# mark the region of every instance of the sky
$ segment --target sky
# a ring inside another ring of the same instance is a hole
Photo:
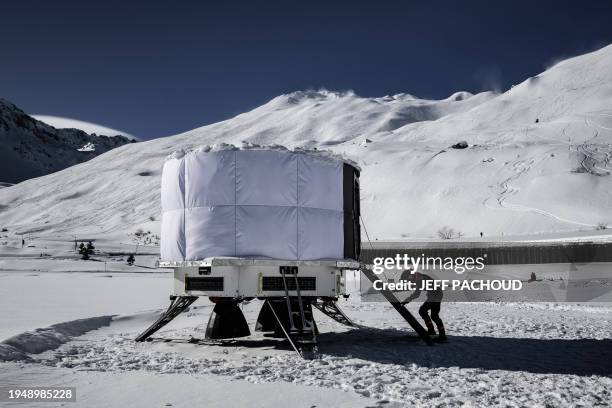
[[[176,2],[26,0],[3,3],[1,11],[0,94],[29,113],[69,117],[119,129],[144,139],[171,135],[229,118],[262,105],[279,94],[308,89],[352,90],[360,96],[381,96],[406,92],[424,98],[444,98],[457,91],[504,90],[542,71],[560,59],[588,52],[612,43],[612,1],[412,1],[274,1]]]

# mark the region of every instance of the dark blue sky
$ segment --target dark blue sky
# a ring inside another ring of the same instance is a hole
[[[557,59],[590,51],[612,42],[612,1],[401,1],[241,2],[231,1],[219,2],[51,1],[4,2],[0,10],[0,96],[10,100],[28,112],[70,117],[110,126],[144,138],[165,136],[227,118],[260,105],[281,93],[310,88],[351,89],[363,97],[407,92],[422,97],[442,98],[460,89],[475,92],[495,87],[503,89],[541,71]]]

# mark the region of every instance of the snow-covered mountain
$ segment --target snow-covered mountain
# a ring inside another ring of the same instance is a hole
[[[612,45],[595,52],[566,60],[501,94],[487,92],[475,95],[461,91],[444,100],[424,100],[405,94],[375,98],[360,97],[350,92],[308,91],[279,96],[261,107],[227,120],[174,136],[119,147],[86,162],[53,174],[0,190],[0,223],[14,230],[53,234],[84,233],[125,233],[140,228],[159,230],[159,200],[160,172],[164,157],[173,151],[206,144],[243,142],[326,149],[349,156],[362,166],[362,213],[371,238],[434,237],[441,227],[448,226],[468,236],[556,232],[595,228],[597,224],[612,224],[612,69]],[[468,148],[451,148],[460,141],[467,141]]]
[[[0,98],[0,182],[16,183],[34,177],[45,175],[88,160],[115,147],[131,142],[129,138],[122,136],[112,137],[91,135],[81,130],[73,128],[67,129],[57,129],[28,115],[13,104]],[[81,149],[88,145],[90,149]]]
[[[65,129],[69,128],[74,129],[78,129],[90,134],[102,135],[110,137],[120,135],[132,139],[138,139],[134,136],[122,131],[98,124],[71,118],[62,117],[47,115],[43,115],[33,114],[32,117],[58,129]]]

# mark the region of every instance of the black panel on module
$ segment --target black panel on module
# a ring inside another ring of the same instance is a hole
[[[343,200],[344,222],[344,258],[349,259],[360,260],[361,238],[360,233],[361,229],[360,222],[360,197],[359,178],[360,174],[358,169],[344,162],[343,169]]]

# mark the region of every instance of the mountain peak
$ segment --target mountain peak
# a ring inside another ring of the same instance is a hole
[[[355,96],[355,94],[352,90],[342,91],[336,91],[324,89],[317,90],[313,90],[297,91],[282,95],[278,98],[282,99],[291,104],[296,104],[300,103],[304,101],[319,101],[327,99],[335,99],[344,97],[349,96]]]
[[[461,92],[456,92],[449,96],[446,100],[453,101],[462,101],[474,96],[472,93],[465,91],[459,91]]]

